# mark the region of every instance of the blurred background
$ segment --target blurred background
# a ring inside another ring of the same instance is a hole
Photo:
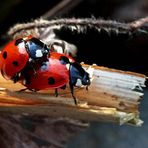
[[[46,0],[42,1],[28,0],[17,0],[13,1],[9,0],[1,0],[0,3],[0,46],[4,45],[5,42],[7,42],[7,38],[4,36],[10,27],[17,23],[24,23],[41,17],[48,19],[60,18],[67,17],[71,17],[82,18],[91,17],[116,20],[122,22],[130,22],[142,17],[146,17],[148,13],[148,5],[147,0],[86,0],[74,0],[76,1],[68,0]],[[84,60],[84,62],[92,64],[93,62],[98,64],[98,65],[110,67],[124,70],[128,70],[142,73],[147,74],[148,70],[147,64],[147,52],[148,42],[147,35],[136,35],[134,38],[130,39],[125,36],[121,36],[113,37],[114,36],[108,37],[106,34],[100,35],[93,33],[87,33],[83,39],[79,38],[81,43],[78,42],[76,38],[69,36],[69,33],[66,37],[62,34],[63,39],[64,39],[75,44],[80,49],[85,51],[81,53],[81,60]],[[90,53],[87,53],[87,49],[91,50],[93,57],[87,57]],[[85,59],[83,59],[83,55],[87,54]],[[97,53],[92,51],[98,51],[99,54],[95,55]]]
[[[0,0],[0,46],[3,46],[7,42],[6,33],[10,27],[17,23],[23,23],[42,17],[49,19],[68,17],[68,18],[72,17],[81,18],[92,17],[106,19],[110,19],[119,21],[124,22],[128,22],[133,21],[139,18],[148,16],[148,0],[82,0],[45,0],[41,1],[31,0]],[[81,45],[73,40],[75,39],[69,39],[70,42],[77,43],[79,48],[83,44],[83,52],[85,58],[85,48],[93,48],[90,50],[97,50],[99,54],[95,55],[92,59],[88,60],[84,58],[85,62],[90,64],[94,62],[101,66],[105,66],[118,69],[131,71],[138,72],[148,75],[148,67],[147,62],[148,56],[147,52],[148,48],[148,35],[138,35],[131,39],[127,43],[126,37],[123,38],[119,36],[115,38],[103,36],[99,37],[100,40],[96,40],[97,36],[92,34],[87,36],[87,40],[81,41]],[[132,148],[130,147],[139,148],[148,148],[147,132],[148,134],[148,115],[147,111],[148,103],[148,91],[146,87],[144,98],[140,106],[141,114],[141,118],[145,121],[142,127],[137,128],[128,126],[119,126],[114,124],[108,123],[92,123],[89,129],[74,137],[69,142],[68,148],[109,148]],[[83,60],[83,57],[80,59]]]

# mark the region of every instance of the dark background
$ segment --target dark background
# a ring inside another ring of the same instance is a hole
[[[148,4],[146,0],[85,0],[77,0],[69,2],[67,5],[56,12],[51,14],[47,17],[47,11],[54,9],[62,0],[46,0],[42,1],[28,0],[17,0],[13,1],[9,0],[1,0],[0,3],[0,46],[7,42],[6,33],[10,27],[17,23],[23,23],[42,17],[40,16],[45,16],[46,18],[51,19],[63,17],[77,17],[75,18],[82,17],[80,18],[88,17],[92,17],[99,18],[116,20],[122,22],[129,22],[137,19],[143,17],[147,16],[148,12]],[[70,37],[68,34],[65,38],[68,42],[72,42],[76,44],[82,51],[80,55],[81,59],[79,59],[89,64],[96,63],[101,66],[105,66],[118,69],[138,72],[146,74],[148,73],[147,61],[147,57],[148,41],[147,35],[138,35],[133,38],[128,40],[126,36],[119,36],[121,35],[115,37],[102,34],[100,35],[90,32],[88,35],[88,33],[83,37],[78,38]],[[90,51],[93,56],[90,58]]]
[[[146,88],[145,91],[144,100],[142,100],[142,104],[140,106],[141,113],[141,117],[145,122],[142,127],[137,128],[128,126],[120,126],[109,123],[91,123],[91,127],[86,131],[75,137],[73,137],[69,143],[69,148],[99,148],[97,147],[104,148],[126,148],[132,148],[130,147],[139,148],[148,148],[148,124],[147,126],[148,116],[147,110],[148,102],[147,100],[148,96],[148,92]],[[125,42],[124,38],[117,37],[112,40],[112,38],[105,38],[99,37],[100,41],[96,40],[97,36],[92,34],[88,36],[86,40],[80,44],[91,43],[83,47],[87,47],[95,49],[93,50],[98,50],[99,54],[93,59],[96,61],[91,60],[85,61],[89,63],[94,62],[102,66],[106,66],[119,69],[133,71],[143,73],[147,75],[148,71],[147,61],[148,39],[147,35],[145,36],[139,36],[129,42]],[[123,22],[129,22],[148,15],[148,4],[147,0],[83,0],[74,0],[64,8],[48,17],[49,19],[53,19],[56,17],[92,17],[117,20]],[[4,45],[7,41],[5,35],[10,26],[14,25],[16,23],[22,23],[27,22],[40,17],[41,16],[45,16],[46,12],[50,10],[56,6],[61,0],[45,0],[41,1],[31,0],[1,0],[0,3],[0,46]],[[85,56],[85,50],[84,52],[84,58]]]

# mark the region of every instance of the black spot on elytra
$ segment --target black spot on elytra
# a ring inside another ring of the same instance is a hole
[[[16,46],[22,42],[23,42],[23,39],[21,37],[19,40],[18,38],[15,42],[15,46]]]
[[[53,77],[49,77],[48,80],[48,84],[51,85],[55,84],[55,79]]]
[[[4,59],[8,58],[7,57],[7,53],[8,52],[4,51],[2,56],[3,56]]]
[[[16,67],[19,65],[17,61],[13,61],[12,64]]]
[[[65,65],[69,63],[70,63],[68,58],[65,56],[61,56],[60,59],[61,64]]]

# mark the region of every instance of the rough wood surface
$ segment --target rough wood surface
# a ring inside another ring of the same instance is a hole
[[[93,79],[88,91],[84,88],[75,88],[75,95],[79,102],[78,106],[75,105],[68,87],[64,90],[59,90],[59,96],[55,98],[54,90],[46,90],[39,92],[32,92],[28,91],[22,92],[17,92],[24,87],[20,84],[14,84],[10,81],[5,80],[0,76],[0,112],[3,113],[25,114],[42,115],[46,115],[50,117],[67,117],[73,119],[89,122],[90,121],[107,121],[117,122],[120,124],[128,123],[133,124],[137,126],[141,126],[142,122],[139,118],[139,109],[140,99],[143,95],[142,89],[145,85],[144,84],[146,79],[145,75],[129,72],[125,72],[123,71],[96,66],[91,66],[91,68],[94,68],[93,75]],[[89,65],[82,65],[88,70]]]

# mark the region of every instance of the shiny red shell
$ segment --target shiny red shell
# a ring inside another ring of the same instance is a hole
[[[36,72],[35,74],[33,70],[26,70],[24,77],[24,79],[20,82],[29,89],[34,90],[38,90],[49,89],[53,88],[53,89],[62,87],[63,86],[67,83],[69,82],[69,70],[66,65],[66,64],[61,63],[60,59],[62,55],[63,56],[67,58],[71,61],[74,61],[71,57],[67,56],[64,55],[59,53],[51,52],[49,57],[45,63],[44,61],[42,65],[38,64],[40,63],[35,63],[34,67]]]
[[[16,41],[17,40],[12,40],[14,41],[9,42],[2,50],[0,53],[0,67],[1,73],[6,79],[10,79],[17,73],[23,69],[29,59],[29,56],[26,50],[24,42],[21,43],[17,45],[15,45]]]

